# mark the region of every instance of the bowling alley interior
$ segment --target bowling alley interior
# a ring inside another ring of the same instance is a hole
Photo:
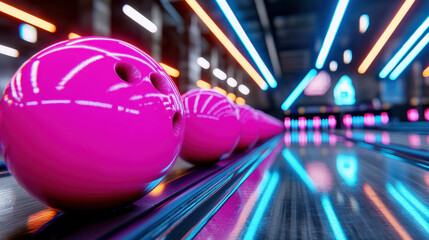
[[[336,239],[429,239],[429,0],[65,0],[0,0],[0,217],[0,239]]]

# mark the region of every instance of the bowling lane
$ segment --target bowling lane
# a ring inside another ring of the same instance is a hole
[[[285,133],[284,142],[273,161],[262,163],[237,190],[199,233],[196,239],[249,239],[253,238],[264,239],[424,239],[429,238],[429,172],[424,168],[393,155],[360,147],[349,141],[345,142],[335,135],[327,133]]]
[[[247,165],[251,164],[246,161],[250,158],[253,162],[261,158],[261,151],[264,156],[269,155],[273,139],[246,152],[238,153],[214,166],[197,168],[179,158],[171,171],[161,183],[153,191],[133,204],[123,208],[110,211],[85,214],[59,213],[43,205],[26,193],[8,173],[0,174],[0,220],[6,227],[0,228],[0,239],[25,239],[29,238],[46,239],[95,239],[118,232],[132,223],[142,218],[152,221],[161,215],[151,214],[157,208],[163,209],[164,204],[173,207],[167,207],[165,216],[167,223],[161,224],[167,228],[172,224],[168,223],[171,211],[187,205],[192,209],[193,201],[198,200],[190,192],[200,192],[214,185],[223,186],[217,179],[223,175],[228,174],[225,178],[228,182],[235,183],[230,177],[235,175],[236,170],[243,171]],[[179,204],[177,198],[185,203]],[[274,141],[279,142],[279,137]],[[175,220],[180,221],[180,217]],[[183,214],[188,213],[184,210]]]
[[[429,151],[429,134],[412,132],[393,132],[378,130],[368,130],[356,129],[352,130],[348,129],[349,130],[337,130],[336,133],[347,137],[352,138],[369,143],[376,143],[386,145],[392,144],[396,145],[424,151]]]

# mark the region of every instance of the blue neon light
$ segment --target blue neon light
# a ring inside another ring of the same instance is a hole
[[[351,105],[355,103],[355,90],[352,84],[352,80],[346,75],[342,76],[337,84],[334,89],[334,98],[337,105]]]
[[[390,80],[396,80],[397,78],[403,71],[414,59],[423,49],[428,43],[429,41],[429,33],[427,33],[423,39],[416,45],[412,51],[408,53],[408,54],[402,61],[393,71],[389,76]]]
[[[321,197],[321,201],[324,209],[329,221],[331,227],[334,233],[335,238],[338,240],[345,240],[347,239],[335,213],[329,198],[325,193]]]
[[[260,227],[260,223],[262,219],[264,213],[269,203],[273,196],[273,194],[278,184],[279,180],[279,176],[277,172],[273,173],[265,191],[261,195],[262,197],[256,209],[252,219],[247,229],[247,231],[243,239],[254,239],[255,236],[257,231]]]
[[[313,120],[312,119],[308,119],[307,122],[307,127],[310,129],[314,128],[313,127]]]
[[[339,0],[339,1],[334,14],[327,33],[323,42],[322,47],[317,58],[315,66],[317,69],[321,69],[325,63],[326,59],[331,47],[336,34],[342,19],[346,9],[349,2],[349,0]]]
[[[250,55],[254,61],[271,88],[275,88],[277,85],[277,83],[273,76],[258,53],[240,24],[230,7],[225,0],[216,0],[216,2],[219,6],[236,33]]]
[[[386,78],[388,75],[404,56],[415,43],[423,34],[428,28],[429,26],[429,16],[419,27],[406,42],[394,56],[387,64],[382,70],[379,74],[380,79],[381,78]]]
[[[306,87],[316,75],[317,73],[318,72],[314,69],[313,69],[308,72],[308,73],[304,78],[298,85],[284,102],[281,106],[282,110],[286,111],[293,103],[304,90]]]
[[[417,223],[421,225],[425,231],[429,233],[429,225],[427,221],[420,215],[404,197],[402,197],[400,193],[389,183],[386,186],[386,187],[389,193],[405,210],[415,219]]]
[[[402,183],[398,182],[396,182],[396,186],[400,193],[410,202],[422,213],[427,217],[429,217],[429,208],[423,204],[420,200],[416,198],[414,194],[409,191]]]
[[[307,173],[305,169],[303,168],[299,162],[291,152],[287,149],[283,149],[282,154],[285,159],[291,166],[298,175],[307,186],[310,190],[312,192],[316,192],[316,186],[313,181]]]
[[[339,154],[337,157],[336,162],[337,170],[339,174],[346,183],[347,185],[351,186],[355,186],[357,180],[358,166],[358,162],[355,156],[351,155]]]

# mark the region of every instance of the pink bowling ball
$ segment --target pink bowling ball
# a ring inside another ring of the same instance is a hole
[[[259,116],[260,132],[260,136],[259,140],[262,141],[270,138],[284,131],[284,126],[283,122],[278,119],[271,116],[261,111],[257,111],[257,112]]]
[[[230,101],[227,97],[217,92],[212,90],[195,89],[189,91],[182,96],[182,101],[184,106],[185,112],[184,116],[186,124],[185,129],[183,147],[179,156],[190,163],[203,165],[212,164],[230,155],[238,143],[241,129],[240,125],[238,109],[234,103]]]
[[[0,131],[1,147],[8,168],[16,181],[33,196],[42,202],[54,208],[64,211],[79,211],[98,210],[126,205],[140,198],[154,188],[171,169],[180,151],[184,133],[183,108],[179,93],[173,82],[160,65],[144,52],[125,42],[109,38],[89,37],[60,42],[43,50],[24,63],[15,74],[6,88],[0,104]]]
[[[238,150],[244,150],[253,147],[259,139],[259,127],[258,116],[254,109],[247,105],[237,105],[239,112],[240,116],[241,132],[238,144],[236,148]]]

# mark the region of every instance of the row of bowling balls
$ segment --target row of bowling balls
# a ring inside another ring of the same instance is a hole
[[[62,42],[47,47],[30,58],[16,72],[7,86],[0,103],[0,145],[7,167],[16,181],[34,197],[43,203],[61,211],[90,211],[123,206],[133,202],[152,190],[172,168],[178,156],[194,164],[213,164],[229,155],[236,147],[241,150],[251,147],[258,141],[265,139],[284,131],[281,121],[246,106],[237,106],[223,95],[211,90],[192,90],[181,96],[172,80],[157,62],[135,46],[120,40],[98,37],[86,37]]]

